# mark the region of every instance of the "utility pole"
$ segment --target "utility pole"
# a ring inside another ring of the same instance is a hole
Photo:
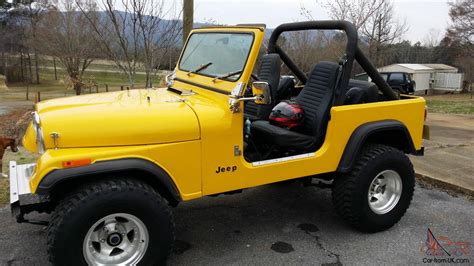
[[[193,26],[193,13],[194,9],[193,8],[193,4],[194,0],[183,0],[183,46]]]

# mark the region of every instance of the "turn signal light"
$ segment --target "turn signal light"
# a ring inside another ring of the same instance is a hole
[[[92,161],[91,159],[80,159],[78,160],[63,161],[62,163],[62,166],[65,168],[77,167],[82,166],[89,165],[93,162]]]

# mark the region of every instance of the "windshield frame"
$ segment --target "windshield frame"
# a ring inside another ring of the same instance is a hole
[[[182,58],[184,54],[184,53],[187,48],[189,40],[191,39],[192,35],[197,34],[242,34],[251,35],[252,37],[252,42],[250,43],[249,50],[245,59],[243,67],[241,70],[241,72],[235,80],[225,79],[220,79],[220,80],[228,82],[235,82],[239,81],[247,66],[249,58],[251,54],[255,41],[255,35],[253,32],[245,31],[198,31],[196,32],[192,32],[187,39],[184,48],[183,48],[177,64],[177,70],[184,72],[188,72],[192,70],[181,69],[181,64]],[[196,72],[198,73],[191,73],[194,75],[198,75],[211,78],[214,78],[220,75],[213,75],[207,74],[200,72]]]

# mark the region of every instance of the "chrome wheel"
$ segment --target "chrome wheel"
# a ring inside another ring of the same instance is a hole
[[[148,231],[144,224],[140,219],[133,215],[124,213],[116,213],[104,217],[95,223],[88,231],[84,240],[83,247],[83,254],[86,261],[89,265],[108,265],[113,264],[130,265],[134,265],[142,259],[146,252],[149,240],[149,236]]]
[[[373,180],[370,185],[368,193],[368,202],[371,210],[378,214],[385,214],[391,211],[397,204],[402,194],[402,181],[400,175],[396,172],[392,170],[386,170],[379,173]]]

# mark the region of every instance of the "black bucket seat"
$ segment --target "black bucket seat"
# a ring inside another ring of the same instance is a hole
[[[245,117],[249,118],[251,121],[258,120],[267,120],[271,111],[276,104],[277,98],[277,90],[279,85],[280,75],[280,67],[281,63],[280,56],[277,54],[271,53],[273,54],[267,54],[263,56],[260,68],[258,74],[258,78],[260,81],[264,81],[268,82],[270,88],[271,94],[271,103],[267,105],[258,105],[253,102],[246,102],[244,110]]]
[[[267,121],[254,121],[251,125],[251,135],[255,142],[265,142],[277,147],[299,152],[304,152],[315,151],[323,143],[325,135],[331,107],[333,103],[333,99],[338,80],[339,65],[332,62],[320,62],[312,70],[304,87],[295,100],[303,108],[305,115],[303,125],[299,131],[291,131],[285,128],[279,127],[271,124]]]

